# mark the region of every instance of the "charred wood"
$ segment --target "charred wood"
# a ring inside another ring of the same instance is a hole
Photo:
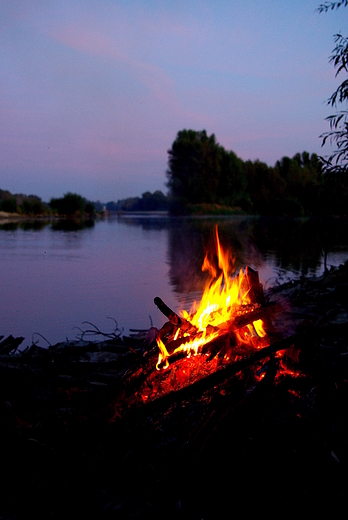
[[[259,280],[259,276],[258,272],[252,269],[251,267],[247,266],[246,269],[246,276],[243,281],[246,285],[244,288],[248,294],[249,298],[252,303],[258,303],[262,305],[265,303],[265,299],[262,285]]]
[[[155,296],[154,302],[159,309],[168,319],[175,327],[178,327],[187,332],[197,330],[190,322],[183,318],[179,316],[171,309],[165,304],[161,298]]]

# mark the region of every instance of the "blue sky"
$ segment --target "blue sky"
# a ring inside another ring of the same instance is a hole
[[[320,2],[309,0],[181,0],[61,0],[1,0],[0,8],[0,188],[16,193],[37,194],[45,201],[73,190],[91,200],[107,201],[140,195],[146,191],[165,190],[167,153],[179,131],[186,128],[214,133],[218,142],[245,160],[261,160],[272,166],[279,159],[305,150],[311,153],[329,153],[329,147],[322,148],[319,135],[329,129],[325,118],[333,111],[324,103],[340,82],[328,60],[334,46],[333,35],[340,32],[346,35],[348,9],[320,14],[315,11]]]

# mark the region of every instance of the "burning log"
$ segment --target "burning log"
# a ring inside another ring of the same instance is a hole
[[[242,287],[244,287],[244,291],[248,294],[250,301],[255,304],[257,303],[263,305],[265,302],[263,287],[259,280],[259,276],[258,272],[252,269],[251,267],[247,266],[246,269],[246,276],[242,282]]]
[[[179,317],[176,313],[165,304],[161,298],[155,296],[154,302],[159,309],[168,319],[170,323],[177,327],[186,332],[193,332],[197,330],[189,321],[184,318]]]
[[[249,306],[248,311],[239,315],[227,322],[219,326],[219,329],[222,330],[227,329],[227,331],[235,331],[252,323],[261,319],[264,321],[269,315],[269,314],[277,311],[281,308],[278,304],[270,303],[265,305],[261,308],[253,308],[256,310],[252,310]]]
[[[169,320],[168,324],[164,325],[158,334],[156,339],[160,350],[160,354],[157,368],[167,367],[169,357],[174,361],[192,353],[204,352],[208,349],[217,353],[222,349],[216,343],[219,337],[223,337],[226,344],[226,335],[230,336],[229,344],[238,345],[238,331],[245,327],[249,327],[239,338],[244,344],[246,337],[252,345],[256,345],[252,335],[262,339],[268,332],[275,333],[270,317],[270,312],[274,312],[278,306],[274,304],[266,305],[262,285],[259,281],[259,274],[248,266],[245,275],[239,274],[241,296],[241,300],[232,299],[230,305],[223,306],[207,303],[207,309],[202,311],[196,327],[195,315],[191,317],[186,313],[189,319],[181,318],[158,297],[153,300],[161,311]],[[203,322],[205,314],[209,315],[209,319],[204,327]],[[226,294],[226,301],[230,301],[230,296]]]
[[[183,336],[167,342],[165,346],[172,362],[179,360],[188,355],[185,346],[186,342],[198,341],[212,336],[212,340],[204,343],[200,349],[200,353],[204,354],[212,349],[217,352],[221,349],[216,347],[222,343],[227,341],[226,337],[229,336],[229,344],[237,344],[236,332],[251,324],[256,321],[269,319],[269,312],[275,312],[281,308],[276,303],[266,304],[263,308],[257,308],[254,311],[249,305],[247,312],[238,316],[223,324],[217,327],[208,326],[205,331],[197,331],[189,336]],[[168,363],[164,360],[158,364],[158,368],[163,368]]]
[[[146,404],[148,414],[152,406],[157,406],[156,403],[159,399],[162,404],[168,405],[175,401],[181,401],[194,395],[200,395],[206,390],[220,383],[225,379],[231,377],[241,371],[249,368],[259,362],[268,358],[272,358],[277,352],[286,350],[298,344],[303,339],[299,333],[273,342],[270,346],[251,352],[250,351],[237,359],[236,361],[220,365],[220,367],[208,375],[180,388],[176,388],[165,394],[160,395]],[[224,340],[229,341],[229,336],[222,338],[217,338],[220,342]],[[167,377],[167,371],[163,371],[163,377]],[[272,362],[278,364],[278,360],[273,358]]]
[[[263,320],[267,317],[269,312],[274,312],[279,309],[279,305],[272,303],[260,309],[252,310],[248,306],[248,311],[244,314],[237,316],[229,321],[222,324],[216,327],[208,326],[204,332],[195,329],[195,332],[188,337],[186,336],[178,338],[168,342],[166,346],[168,353],[173,353],[181,345],[190,339],[198,339],[204,336],[207,337],[212,334],[216,333],[220,337],[229,334],[233,335],[237,331],[248,325],[251,325],[254,321]]]

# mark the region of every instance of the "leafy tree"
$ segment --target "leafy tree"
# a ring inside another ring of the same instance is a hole
[[[160,211],[166,210],[168,205],[167,198],[160,190],[156,190],[153,194],[149,191],[142,194],[142,199],[139,201],[137,209],[141,211]]]
[[[333,169],[325,172],[323,192],[325,196],[322,210],[323,214],[340,216],[347,215],[348,201],[348,174],[342,169],[336,171]]]
[[[36,196],[31,195],[31,196],[25,198],[22,203],[20,207],[21,210],[24,214],[29,215],[42,215],[46,213],[47,209],[40,198]]]
[[[211,206],[215,205],[230,206],[245,205],[248,198],[246,191],[247,184],[242,160],[238,158],[234,152],[226,150],[216,142],[215,135],[208,136],[205,130],[199,131],[185,129],[178,132],[176,139],[168,153],[169,157],[167,174],[171,212],[175,214],[184,213],[189,206],[207,204]]]
[[[331,129],[320,136],[323,140],[322,145],[328,140],[336,146],[333,152],[323,159],[326,165],[326,170],[338,172],[342,171],[346,173],[348,169],[348,109],[343,109],[326,118],[329,122]],[[336,71],[336,77],[343,72],[348,73],[348,39],[340,34],[335,34],[334,39],[336,45],[328,61],[333,64]],[[327,101],[328,105],[337,108],[338,104],[347,103],[348,99],[348,77],[343,81]],[[318,7],[319,13],[348,6],[348,0],[343,0],[336,2],[326,2]]]
[[[94,203],[90,201],[87,201],[84,208],[84,212],[91,216],[95,215],[96,211],[96,209]]]
[[[218,200],[222,205],[229,206],[242,206],[243,209],[248,209],[247,206],[249,206],[248,197],[246,193],[247,181],[242,160],[232,151],[229,152],[221,147],[221,156],[220,177],[218,191]]]
[[[71,217],[74,216],[80,216],[85,211],[87,202],[84,198],[77,194],[68,192],[61,198],[56,199],[54,198],[51,199],[49,204],[52,209],[56,211],[59,215],[63,215]]]
[[[244,165],[247,182],[247,188],[251,201],[251,207],[252,211],[261,214],[271,214],[278,212],[273,208],[275,201],[282,199],[284,191],[284,182],[281,178],[276,168],[271,168],[265,163],[256,160],[255,162],[250,161],[246,161]]]
[[[2,201],[1,206],[2,211],[10,213],[14,213],[17,212],[17,205],[16,198],[14,197],[9,197],[11,198],[6,198],[6,199]]]
[[[111,201],[106,204],[106,209],[109,211],[133,211],[137,210],[140,201],[140,197],[131,197],[129,198],[123,199],[116,201],[118,202],[113,202]]]
[[[282,205],[283,211],[295,215],[295,211],[299,214],[306,213],[316,213],[321,212],[323,177],[322,173],[323,167],[322,163],[316,154],[311,155],[305,151],[302,154],[298,153],[291,159],[288,157],[284,157],[276,163],[275,167],[283,183]]]
[[[142,194],[142,198],[135,197],[119,200],[116,202],[108,202],[106,205],[106,209],[109,211],[162,211],[168,209],[168,199],[159,189],[153,193],[148,191]]]
[[[171,209],[174,213],[182,211],[188,203],[196,204],[203,203],[216,203],[221,170],[221,156],[222,150],[215,140],[215,135],[208,136],[205,130],[200,131],[188,130],[185,129],[178,132],[176,139],[168,153],[169,157],[167,175],[171,201]]]

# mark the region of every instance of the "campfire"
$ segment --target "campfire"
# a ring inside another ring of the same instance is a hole
[[[206,353],[215,347],[217,343],[224,349],[224,358],[228,362],[236,345],[245,345],[260,349],[270,345],[270,337],[274,332],[269,316],[271,311],[270,306],[266,305],[262,286],[259,281],[258,273],[249,267],[235,274],[235,258],[231,252],[224,250],[220,242],[217,226],[215,232],[215,251],[206,253],[201,270],[209,273],[209,278],[204,289],[202,298],[199,303],[195,302],[190,311],[182,310],[180,316],[173,311],[157,296],[154,301],[161,311],[169,320],[158,333],[156,339],[159,350],[157,369],[168,368],[170,363],[182,357]]]
[[[151,336],[154,346],[146,351],[140,365],[136,365],[126,378],[128,406],[154,402],[165,397],[172,399],[179,397],[177,392],[193,394],[198,390],[198,396],[205,387],[220,386],[226,377],[248,380],[247,386],[253,389],[269,373],[276,384],[286,377],[296,378],[301,376],[300,372],[294,369],[298,361],[298,348],[294,342],[294,336],[289,335],[286,330],[279,326],[282,308],[279,303],[267,301],[257,271],[248,266],[236,272],[236,259],[230,251],[225,250],[220,241],[217,227],[214,229],[214,249],[206,252],[201,269],[209,274],[200,302],[195,302],[189,311],[182,309],[178,314],[167,306],[159,296],[153,301],[168,320],[160,330],[154,329],[155,336]],[[116,406],[115,416],[122,416],[122,406]]]

